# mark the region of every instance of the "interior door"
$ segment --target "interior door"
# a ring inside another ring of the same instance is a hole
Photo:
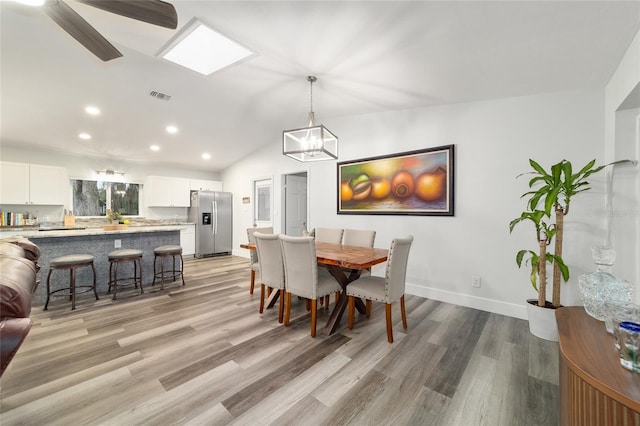
[[[285,234],[291,236],[302,236],[302,230],[307,224],[307,173],[299,173],[295,174],[285,175],[285,189],[284,193],[285,199]]]

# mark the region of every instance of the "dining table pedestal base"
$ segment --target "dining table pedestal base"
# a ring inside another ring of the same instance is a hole
[[[342,288],[339,299],[330,315],[326,325],[323,329],[323,334],[330,335],[335,332],[345,310],[347,306],[348,298],[346,294],[346,286],[353,281],[359,278],[361,271],[359,270],[350,270],[348,277],[343,268],[333,265],[324,265],[331,274],[338,282]],[[355,301],[356,308],[359,312],[364,314],[367,311],[364,303],[360,298],[356,298]]]

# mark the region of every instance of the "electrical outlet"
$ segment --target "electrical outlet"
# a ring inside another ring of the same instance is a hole
[[[479,288],[481,287],[481,277],[477,276],[472,276],[472,284],[471,282],[472,287]]]
[[[121,248],[121,241],[120,239],[116,239],[115,241],[114,239],[114,248]]]

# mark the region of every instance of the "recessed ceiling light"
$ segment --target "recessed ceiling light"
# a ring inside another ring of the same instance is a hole
[[[87,106],[85,109],[86,112],[91,115],[99,115],[100,113],[100,111],[97,107],[93,106]]]
[[[176,134],[178,132],[178,128],[177,127],[173,125],[170,125],[166,127],[166,131],[171,134]]]
[[[80,139],[87,140],[91,139],[91,135],[87,133],[80,133],[78,136]]]
[[[207,160],[211,158],[211,155],[208,153],[203,153],[201,157],[203,158],[201,159]]]
[[[219,33],[195,18],[194,18],[161,50],[158,56],[202,74],[208,75],[218,70],[240,61],[255,53]]]
[[[151,145],[150,148],[152,151],[159,151],[160,149],[161,148],[157,145]]]

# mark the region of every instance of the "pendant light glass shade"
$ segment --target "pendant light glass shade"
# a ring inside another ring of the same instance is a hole
[[[313,75],[306,78],[310,82],[311,88],[311,108],[309,115],[307,127],[283,131],[283,154],[299,161],[305,162],[338,159],[338,138],[322,124],[317,124],[313,110],[312,97],[312,86],[316,79]]]

